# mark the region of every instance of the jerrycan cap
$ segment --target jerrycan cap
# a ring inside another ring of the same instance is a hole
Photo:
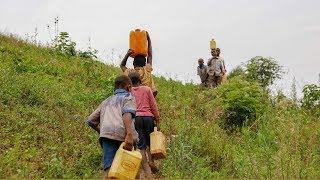
[[[154,127],[154,132],[157,132],[157,127]]]

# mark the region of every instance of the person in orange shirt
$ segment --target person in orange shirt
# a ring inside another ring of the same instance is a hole
[[[141,83],[142,85],[150,87],[154,96],[158,95],[157,94],[157,89],[156,89],[152,75],[153,68],[152,67],[152,46],[150,37],[148,33],[147,32],[148,48],[148,54],[147,59],[143,56],[142,55],[138,55],[134,57],[133,64],[134,68],[133,69],[129,68],[126,67],[127,61],[130,56],[133,52],[131,49],[128,50],[120,65],[120,67],[122,70],[124,74],[128,76],[130,72],[135,72],[135,71],[139,73],[141,79]]]

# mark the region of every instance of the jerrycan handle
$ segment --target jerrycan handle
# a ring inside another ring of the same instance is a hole
[[[122,142],[119,148],[120,149],[126,150],[122,148],[124,147],[123,146],[125,145],[125,142]],[[131,150],[132,152],[134,149],[134,145]]]

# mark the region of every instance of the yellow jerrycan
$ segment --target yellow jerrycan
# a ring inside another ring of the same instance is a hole
[[[221,80],[221,84],[223,84],[227,82],[227,74],[223,74],[225,75],[222,75]]]
[[[136,150],[132,149],[132,151],[128,151],[124,149],[123,148],[123,147],[125,143],[123,142],[117,151],[115,156],[108,174],[108,178],[125,179],[135,179],[137,174],[139,170],[142,159],[142,156],[140,152]]]
[[[214,39],[213,38],[210,42],[210,49],[215,49],[216,47],[216,43]]]
[[[132,53],[131,57],[134,57],[138,55],[143,55],[145,58],[148,54],[148,47],[147,32],[143,30],[137,29],[135,31],[131,31],[130,34],[130,40],[129,45],[131,50],[133,50],[133,55]]]
[[[166,156],[166,138],[164,134],[162,132],[158,131],[157,132],[157,127],[154,127],[154,133],[153,131],[150,135],[150,150],[151,154],[154,159],[164,159]]]

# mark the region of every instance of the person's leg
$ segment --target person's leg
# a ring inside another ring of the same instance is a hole
[[[144,124],[143,117],[139,116],[138,115],[135,119],[135,128],[138,134],[139,138],[139,140],[137,144],[138,149],[140,149],[141,150],[146,149],[146,142],[144,134]]]
[[[115,155],[117,150],[118,150],[122,142],[105,138],[101,138],[101,142],[103,150],[103,168],[106,173],[105,172],[106,177],[108,174],[107,174],[111,166]]]
[[[218,76],[214,76],[213,79],[213,86],[214,88],[218,86]]]
[[[207,83],[208,81],[208,87],[210,88],[214,87],[214,76],[213,75],[209,75],[208,78]]]
[[[150,178],[151,170],[148,164],[148,162],[146,152],[147,145],[146,144],[146,139],[145,126],[144,117],[138,116],[135,119],[135,126],[137,133],[138,131],[139,136],[138,149],[140,149],[140,152],[142,156],[141,169],[142,167],[141,176],[139,177],[144,178]]]
[[[158,170],[154,162],[154,158],[152,156],[150,152],[150,135],[154,130],[155,125],[155,121],[154,117],[145,117],[145,128],[147,136],[146,137],[146,143],[147,147],[148,147],[146,151],[148,160],[148,163],[150,167],[152,172],[154,172],[154,173],[158,171]]]

